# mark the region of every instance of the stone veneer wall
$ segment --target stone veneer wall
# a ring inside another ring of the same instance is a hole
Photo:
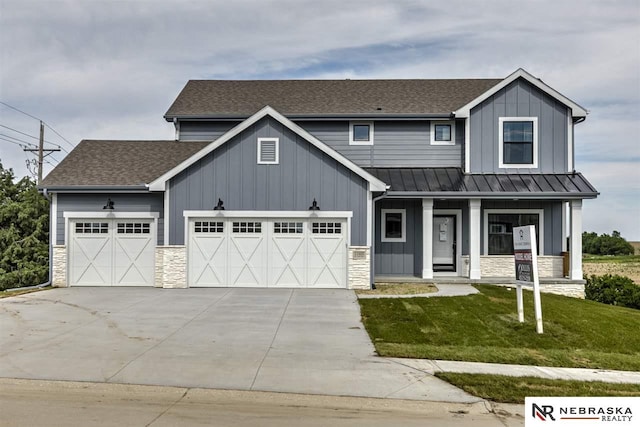
[[[65,245],[53,245],[53,270],[52,287],[68,287],[67,278],[67,253]]]
[[[515,278],[514,257],[511,255],[493,255],[491,256],[481,256],[480,264],[481,266],[481,277],[502,277]],[[563,258],[560,256],[538,256],[538,269],[540,278],[558,278],[563,277]]]
[[[186,246],[157,246],[155,257],[155,286],[166,288],[186,288],[187,284],[186,279],[187,275],[186,254]]]
[[[370,248],[367,246],[350,246],[348,252],[348,283],[347,287],[350,289],[370,289],[371,286],[370,281]],[[354,258],[354,253],[357,256]]]

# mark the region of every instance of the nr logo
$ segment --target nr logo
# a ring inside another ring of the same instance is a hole
[[[554,412],[553,406],[549,405],[545,405],[539,406],[533,402],[532,407],[532,416],[541,420],[542,421],[547,421],[547,418],[552,421],[556,421],[553,415],[553,410]]]

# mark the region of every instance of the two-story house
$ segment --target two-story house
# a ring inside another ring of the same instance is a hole
[[[582,199],[595,198],[598,193],[574,167],[574,125],[584,120],[588,111],[520,68],[505,79],[399,80],[337,80],[189,81],[164,116],[175,125],[175,141],[82,141],[45,179],[40,188],[51,196],[51,237],[55,286],[116,285],[171,287],[231,286],[369,288],[375,280],[411,276],[427,279],[493,281],[513,277],[512,227],[532,224],[536,227],[540,274],[549,286],[559,286],[567,292],[582,292],[581,221]],[[568,278],[563,275],[563,252],[571,252]]]

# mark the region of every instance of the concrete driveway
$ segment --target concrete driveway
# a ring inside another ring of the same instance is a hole
[[[378,357],[360,320],[359,308],[354,292],[342,290],[235,289],[69,288],[44,291],[0,300],[0,377],[157,385],[408,399],[473,403],[480,400],[421,371]]]

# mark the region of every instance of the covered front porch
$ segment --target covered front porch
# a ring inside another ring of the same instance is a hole
[[[375,239],[372,282],[377,282],[388,277],[452,282],[513,284],[514,274],[512,235],[513,226],[535,225],[537,234],[540,279],[549,286],[583,285],[582,260],[582,199],[595,197],[597,193],[580,174],[535,175],[531,174],[509,175],[479,175],[463,174],[459,169],[413,169],[395,173],[393,169],[375,169],[374,173],[386,182],[391,182],[391,188],[375,200],[374,209]],[[564,264],[568,255],[568,269]]]

